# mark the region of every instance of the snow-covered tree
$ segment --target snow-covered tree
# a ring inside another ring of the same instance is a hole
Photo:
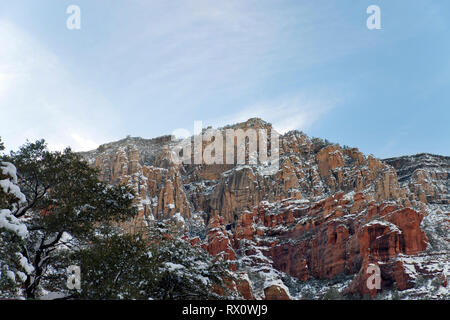
[[[90,244],[99,234],[110,233],[113,228],[113,223],[131,219],[137,212],[132,206],[133,194],[126,186],[108,186],[98,180],[98,172],[92,168],[76,154],[69,149],[62,152],[48,152],[44,140],[33,143],[27,143],[18,151],[2,157],[1,161],[12,163],[17,167],[17,177],[13,165],[6,165],[3,173],[15,174],[8,180],[2,180],[3,192],[7,185],[10,193],[17,197],[17,202],[9,202],[11,204],[1,213],[9,216],[1,221],[9,221],[9,229],[15,228],[16,235],[6,242],[20,249],[17,254],[10,251],[2,253],[3,259],[17,259],[26,272],[19,277],[23,280],[22,289],[26,298],[37,298],[47,291],[66,292],[66,268],[74,263],[69,259],[71,252]],[[20,189],[26,197],[18,193],[15,183],[19,185]]]
[[[28,236],[28,231],[24,221],[14,216],[13,212],[17,210],[26,201],[25,196],[17,185],[17,180],[16,169],[14,165],[8,162],[4,162],[0,161],[0,298],[21,296],[20,289],[28,274],[30,274],[34,271],[32,267],[21,253],[23,247]],[[0,151],[4,148],[0,140]]]
[[[16,152],[0,157],[0,233],[0,261],[1,265],[0,290],[3,296],[22,296],[31,300],[48,293],[58,293],[59,297],[98,299],[202,299],[228,297],[224,280],[232,277],[225,263],[216,261],[203,249],[192,245],[183,239],[176,227],[168,222],[154,222],[140,233],[124,234],[116,223],[131,219],[137,212],[132,206],[133,194],[128,188],[121,186],[109,186],[98,180],[98,173],[68,148],[63,152],[48,152],[44,140],[25,145]],[[73,265],[81,266],[81,290],[72,290],[66,287],[67,267]]]
[[[73,261],[79,261],[81,268],[81,275],[82,283],[80,292],[74,292],[71,297],[85,299],[146,299],[151,298],[150,294],[150,289],[156,287],[157,281],[158,261],[153,260],[151,251],[142,237],[138,234],[112,234],[114,235],[96,239],[87,247],[74,253]]]
[[[81,276],[83,283],[79,297],[91,299],[203,299],[229,297],[222,279],[231,277],[225,263],[217,262],[204,250],[193,246],[181,238],[170,224],[156,222],[141,234],[125,235],[116,235],[98,240],[91,246],[77,253],[83,267]],[[215,293],[218,289],[222,292],[222,297]]]
[[[147,234],[153,254],[153,259],[161,263],[158,270],[158,284],[153,293],[152,297],[156,299],[208,299],[231,298],[231,293],[224,282],[225,279],[232,280],[234,277],[229,270],[228,262],[214,259],[211,255],[201,248],[193,246],[188,242],[181,238],[182,235],[177,227],[169,221],[161,222],[156,221],[147,229]],[[216,293],[221,291],[221,296]]]

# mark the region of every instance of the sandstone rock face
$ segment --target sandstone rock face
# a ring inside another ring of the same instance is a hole
[[[313,278],[332,278],[343,273],[352,274],[360,272],[367,263],[393,264],[396,257],[400,254],[413,255],[425,250],[428,243],[427,237],[420,228],[422,214],[411,209],[395,206],[370,204],[365,200],[365,207],[356,214],[351,209],[363,200],[349,200],[340,193],[317,203],[311,204],[305,201],[292,200],[262,205],[254,210],[253,215],[247,214],[242,215],[236,228],[235,241],[239,242],[243,239],[251,239],[259,245],[269,247],[267,254],[275,268],[304,281]],[[395,264],[397,276],[389,280],[391,285],[401,274],[402,267]],[[370,210],[370,214],[361,214],[361,212]]]
[[[330,145],[321,149],[316,156],[320,175],[323,177],[327,177],[332,175],[334,170],[344,167],[345,163],[344,157],[339,146],[334,145]]]
[[[151,214],[155,217],[166,217],[179,212],[185,217],[189,217],[191,211],[205,212],[211,215],[221,214],[227,223],[234,223],[243,211],[250,210],[264,200],[272,202],[288,198],[297,198],[324,197],[339,191],[368,191],[376,201],[389,200],[401,201],[406,191],[399,187],[395,169],[371,157],[367,158],[356,149],[343,149],[337,145],[327,145],[320,139],[310,139],[300,132],[290,132],[280,138],[280,170],[273,176],[262,175],[257,165],[234,166],[225,164],[215,165],[177,165],[171,162],[170,149],[179,143],[167,136],[149,140],[138,138],[130,138],[100,146],[97,150],[83,154],[100,172],[100,176],[104,181],[115,184],[129,184],[137,191],[142,214]],[[250,121],[221,129],[255,129],[266,128],[270,133],[271,125],[259,119],[250,119]],[[204,142],[203,147],[209,144]]]
[[[223,225],[223,221],[222,217],[216,216],[212,221],[207,231],[207,236],[206,241],[207,245],[206,250],[213,256],[219,256],[225,260],[235,260],[235,253],[232,247],[232,238],[230,234],[226,230],[225,226]]]
[[[428,154],[419,154],[414,156],[408,156],[396,158],[385,159],[384,162],[394,167],[398,173],[400,182],[408,191],[408,196],[411,201],[419,201],[423,203],[437,204],[445,206],[449,211],[450,201],[450,157],[439,156]]]
[[[276,285],[271,285],[271,286],[264,289],[265,299],[266,300],[290,300],[290,298],[288,294],[284,288]]]
[[[254,300],[254,297],[252,292],[252,288],[246,274],[244,274],[244,276],[239,277],[237,281],[236,282],[236,286],[237,290],[244,299],[249,300]]]
[[[161,155],[167,155],[166,143],[170,143],[170,138],[163,137],[146,141],[138,138],[128,138],[115,143],[100,146],[95,152],[90,153],[88,158],[92,165],[100,171],[100,176],[103,181],[113,184],[121,184],[131,186],[137,195],[136,200],[139,211],[138,218],[126,226],[131,228],[138,227],[146,219],[150,220],[167,218],[179,213],[183,217],[190,218],[191,209],[184,188],[184,184],[180,166],[173,165]],[[157,154],[150,153],[153,150],[158,150]]]
[[[228,285],[246,299],[279,299],[292,298],[294,288],[283,285],[284,278],[289,277],[301,283],[316,280],[329,280],[344,276],[351,277],[343,292],[374,296],[395,284],[398,289],[407,290],[415,286],[418,278],[438,276],[447,279],[444,269],[448,266],[450,213],[449,202],[449,157],[422,155],[381,160],[362,154],[358,149],[343,147],[316,138],[312,139],[299,131],[291,131],[280,137],[278,171],[270,175],[264,174],[262,163],[252,164],[248,162],[252,155],[246,151],[246,164],[196,164],[176,163],[173,159],[173,148],[180,142],[169,135],[154,139],[128,138],[101,146],[96,150],[82,154],[92,166],[99,170],[101,179],[112,184],[127,184],[135,190],[139,217],[125,226],[131,232],[141,225],[154,219],[181,219],[187,221],[179,226],[186,230],[186,240],[203,248],[216,258],[230,261],[230,271],[238,275]],[[245,122],[219,129],[223,132],[228,129],[260,129],[273,130],[271,125],[259,119],[250,119]],[[381,289],[368,288],[367,283],[370,275],[367,271],[372,265],[381,269]],[[203,149],[213,142],[203,140]]]

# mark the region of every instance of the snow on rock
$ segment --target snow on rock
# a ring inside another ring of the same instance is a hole
[[[176,212],[178,213],[175,213],[174,217],[173,215],[174,218],[178,223],[185,224],[185,221],[183,217],[182,217],[180,212]]]
[[[134,188],[140,215],[158,220],[172,218],[178,221],[186,220],[186,231],[196,236],[211,255],[225,257],[238,267],[236,271],[248,274],[254,297],[260,299],[265,297],[264,289],[272,287],[285,291],[283,284],[289,288],[288,293],[294,298],[306,295],[309,289],[315,291],[315,298],[319,297],[331,286],[342,291],[357,275],[362,266],[361,260],[371,262],[375,255],[384,269],[391,268],[398,275],[413,278],[424,273],[439,273],[441,266],[436,261],[449,261],[440,254],[448,254],[449,168],[450,158],[427,155],[381,160],[363,154],[356,148],[341,147],[318,138],[310,138],[298,131],[290,131],[281,137],[279,167],[273,174],[265,175],[268,163],[214,166],[180,166],[170,161],[167,151],[177,143],[167,136],[154,139],[129,138],[104,145],[83,155],[100,170],[102,179],[111,184],[126,183]],[[250,121],[228,127],[246,129],[255,125],[259,128],[267,128],[271,124]],[[285,280],[288,276],[305,283],[296,285],[303,291],[296,290]],[[211,223],[216,216],[224,220],[218,225]],[[427,247],[422,231],[426,232],[431,244]],[[199,217],[200,222],[196,221],[194,212],[204,212]],[[340,277],[339,283],[325,283]],[[400,256],[396,259],[397,254],[407,254],[412,256]],[[167,265],[175,271],[177,266]]]
[[[387,221],[375,219],[370,222],[364,225],[366,227],[377,225],[388,227],[391,232],[395,232],[401,234],[402,232],[396,225]]]

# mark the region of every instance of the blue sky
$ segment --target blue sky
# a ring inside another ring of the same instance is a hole
[[[92,149],[102,143],[120,139],[127,135],[151,138],[183,128],[192,132],[194,120],[202,120],[204,125],[220,126],[257,116],[273,123],[278,130],[300,129],[310,135],[358,148],[365,153],[385,157],[424,152],[450,155],[450,57],[450,2],[443,0],[317,0],[313,1],[289,0],[198,0],[184,1],[148,0],[106,1],[19,0],[0,2],[0,109],[1,121],[0,136],[8,149],[16,148],[28,139],[45,138],[53,150],[69,145],[78,151]],[[73,3],[81,8],[81,30],[66,29],[66,8]],[[381,30],[368,30],[366,8],[373,3],[381,8]]]

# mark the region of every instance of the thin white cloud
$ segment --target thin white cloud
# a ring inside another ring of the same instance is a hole
[[[60,59],[43,45],[12,23],[0,20],[0,112],[3,123],[0,129],[0,135],[7,149],[15,149],[27,140],[46,139],[50,149],[60,150],[68,146],[79,152],[96,146],[95,140],[107,140],[105,133],[99,134],[95,129],[102,129],[103,121],[97,121],[109,103],[99,95],[83,87],[81,83],[73,78]]]
[[[310,128],[323,116],[336,107],[338,100],[335,98],[324,99],[312,98],[300,94],[293,97],[289,97],[273,100],[261,102],[244,108],[237,113],[229,115],[217,120],[212,119],[206,122],[217,126],[242,122],[254,117],[258,117],[265,121],[272,123],[273,127],[280,133],[285,133],[291,130],[306,130]]]
[[[95,48],[83,48],[83,53],[102,57],[93,68],[88,61],[79,60],[80,75],[89,81],[91,88],[73,77],[65,62],[67,57],[55,55],[43,44],[13,24],[0,21],[0,110],[4,109],[20,123],[2,128],[0,133],[8,148],[15,148],[27,139],[46,138],[51,148],[60,149],[67,144],[80,151],[100,143],[117,139],[126,131],[133,135],[152,136],[168,133],[161,124],[179,123],[192,114],[226,119],[221,125],[257,116],[271,122],[282,131],[308,128],[334,104],[323,99],[296,97],[280,98],[252,105],[233,115],[237,107],[234,103],[227,111],[217,106],[228,99],[237,102],[255,93],[288,65],[297,70],[328,58],[340,50],[314,50],[328,41],[331,36],[324,38],[312,30],[326,20],[322,15],[333,13],[334,6],[326,8],[325,12],[314,10],[312,5],[304,3],[294,6],[280,6],[253,0],[208,1],[204,0],[172,2],[135,0],[131,5],[126,6],[115,22],[120,28],[110,27],[110,37],[99,39]],[[108,100],[95,90],[101,87],[120,108],[112,108]],[[145,17],[135,15],[145,11]]]
[[[74,146],[73,147],[80,150],[91,150],[97,148],[99,145],[100,144],[88,138],[84,137],[77,133],[72,133],[70,136],[77,144]]]

